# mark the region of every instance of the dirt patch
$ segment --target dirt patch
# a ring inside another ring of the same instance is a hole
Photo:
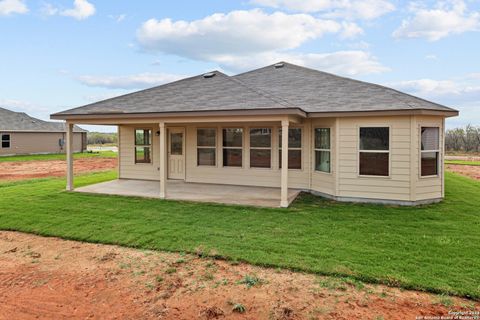
[[[201,258],[197,256],[138,250],[106,245],[80,243],[13,232],[0,232],[0,319],[43,319],[84,318],[120,319],[294,319],[413,319],[417,316],[447,315],[449,310],[480,310],[480,305],[464,299],[443,297],[412,291],[404,291],[384,286],[345,282],[339,279],[265,268]]]
[[[0,162],[0,180],[19,180],[36,178],[55,177],[66,176],[66,161],[60,160],[48,160],[46,161],[26,161],[4,162]],[[77,173],[102,171],[109,170],[117,167],[117,158],[86,158],[74,160],[74,172]]]
[[[455,172],[472,178],[478,180],[480,180],[480,166],[459,165],[455,165],[449,164],[447,166],[447,170]]]

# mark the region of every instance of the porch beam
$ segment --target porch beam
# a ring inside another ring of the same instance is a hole
[[[73,128],[74,124],[70,122],[66,122],[66,153],[67,171],[66,175],[67,180],[66,189],[68,191],[72,191],[74,190],[74,186],[73,157]]]
[[[282,139],[281,143],[282,149],[282,157],[281,180],[281,197],[280,206],[285,208],[288,207],[288,142],[289,124],[289,120],[282,120]]]
[[[159,148],[160,159],[159,163],[160,171],[160,198],[165,200],[166,196],[166,188],[167,182],[166,184],[167,174],[167,162],[166,164],[167,152],[166,150],[167,146],[167,132],[165,122],[159,122],[160,139]]]

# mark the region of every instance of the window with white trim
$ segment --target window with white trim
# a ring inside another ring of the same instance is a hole
[[[288,169],[302,169],[302,128],[289,128],[288,135]],[[279,128],[279,168],[283,167],[282,166],[282,128]]]
[[[331,172],[331,149],[330,128],[314,128],[314,141],[315,163],[315,170],[318,171],[329,173]]]
[[[359,175],[376,176],[389,176],[389,163],[390,145],[389,127],[361,127],[359,134]]]
[[[223,143],[222,141],[223,149],[223,167],[242,167],[243,145],[243,128],[224,128],[222,137]]]
[[[135,129],[135,163],[151,163],[152,161],[151,157],[152,139],[152,129]]]
[[[270,128],[250,128],[250,167],[255,168],[271,168],[271,151],[272,129]]]
[[[197,166],[216,166],[216,128],[197,128]]]
[[[439,158],[439,154],[440,150],[439,143],[439,127],[421,127],[421,176],[438,176]]]
[[[11,142],[11,138],[10,134],[1,134],[1,147],[4,148],[10,148]]]

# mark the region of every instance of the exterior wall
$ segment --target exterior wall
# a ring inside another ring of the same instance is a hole
[[[389,200],[404,204],[443,198],[443,156],[439,162],[439,175],[435,177],[422,178],[419,171],[420,157],[420,126],[435,126],[440,128],[440,154],[443,155],[444,118],[440,116],[413,116],[353,117],[325,118],[306,119],[300,124],[291,124],[290,127],[302,127],[302,170],[289,170],[289,187],[312,191],[341,200]],[[279,121],[258,123],[222,123],[176,124],[169,127],[185,127],[185,181],[192,182],[279,187],[281,176],[279,165],[278,147],[280,142],[278,138]],[[359,176],[359,128],[363,126],[388,126],[390,130],[390,175],[387,177]],[[119,168],[120,178],[159,180],[159,137],[153,134],[152,157],[152,164],[134,164],[134,128],[150,128],[154,134],[158,129],[158,124],[140,125],[123,125],[119,127],[119,151],[120,155]],[[249,168],[249,128],[272,127],[272,167],[268,169]],[[243,155],[243,164],[242,168],[222,167],[222,128],[244,128]],[[216,166],[197,166],[196,129],[211,127],[217,128],[216,155]],[[313,138],[315,128],[330,128],[331,138],[331,172],[327,173],[315,171],[314,164],[315,159]]]
[[[2,133],[10,134],[10,148],[0,148],[0,155],[30,154],[51,153],[64,153],[66,146],[60,147],[59,140],[65,138],[65,133],[59,132],[10,132],[2,131]],[[85,141],[86,133],[74,133],[73,142],[74,152],[81,152],[86,149],[86,145]]]

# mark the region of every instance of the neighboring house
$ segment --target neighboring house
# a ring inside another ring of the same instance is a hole
[[[346,78],[282,62],[235,76],[229,76],[216,71],[54,114],[50,118],[66,120],[71,130],[73,123],[111,125],[119,125],[119,179],[159,180],[159,197],[168,198],[167,180],[179,179],[187,182],[272,187],[280,188],[279,206],[289,206],[288,188],[300,189],[341,201],[360,201],[405,204],[415,204],[439,201],[444,197],[444,167],[443,163],[445,118],[458,115],[456,110],[382,86]],[[73,190],[72,164],[70,156],[67,190]]]
[[[66,151],[64,145],[66,132],[65,123],[59,122],[49,122],[31,117],[24,113],[11,111],[0,107],[0,136],[1,140],[0,151],[0,156],[6,155],[29,154],[54,153],[61,153]],[[87,144],[86,135],[87,131],[75,126],[74,130],[73,151],[78,152],[86,150]]]

